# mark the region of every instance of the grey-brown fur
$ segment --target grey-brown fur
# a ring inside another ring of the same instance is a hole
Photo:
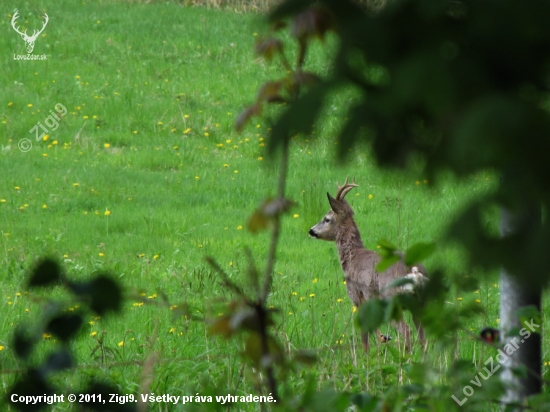
[[[383,272],[378,272],[375,267],[381,258],[377,252],[365,249],[359,230],[353,218],[354,213],[348,202],[344,199],[345,195],[357,185],[353,183],[348,183],[347,178],[345,184],[339,188],[335,199],[327,192],[328,199],[332,209],[318,224],[311,228],[309,232],[310,236],[323,240],[334,241],[337,247],[340,263],[345,275],[347,293],[353,304],[357,307],[366,300],[375,297],[386,298],[398,292],[395,288],[386,287],[398,278],[407,277],[413,279],[427,279],[420,274],[426,275],[426,270],[421,264],[417,265],[411,269],[407,267],[401,260]],[[411,339],[411,328],[402,320],[397,325],[398,332],[403,340],[406,348],[410,349]],[[368,334],[363,334],[362,338],[365,351],[369,348]],[[415,320],[418,330],[419,339],[423,342],[423,332],[421,326]],[[379,340],[383,336],[379,332]]]

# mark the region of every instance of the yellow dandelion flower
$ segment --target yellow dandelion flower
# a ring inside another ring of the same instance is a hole
[[[27,106],[30,108],[34,107],[33,106],[33,104],[29,103]]]
[[[475,302],[477,303],[481,303],[481,300],[480,299],[476,299]]]
[[[343,301],[343,299],[342,298],[338,298],[337,301],[338,303],[342,303]]]
[[[263,161],[263,157],[261,156],[260,155],[257,159],[257,160],[262,161]]]
[[[103,257],[106,255],[102,252],[100,252],[98,253],[99,257]]]
[[[79,183],[73,183],[73,187],[78,187],[79,185]]]
[[[305,297],[300,297],[300,301],[304,301],[305,299]]]
[[[123,347],[124,345],[124,341],[122,341],[118,343],[119,348],[120,347]]]
[[[51,338],[51,334],[45,333],[43,333],[43,338],[45,339],[49,339]]]
[[[144,303],[142,302],[137,302],[133,303],[133,306],[136,307],[140,307],[144,305]]]
[[[353,306],[352,309],[352,313],[356,313],[357,309],[357,307]]]
[[[97,332],[95,331],[94,331],[90,333],[90,336],[93,337],[97,336]]]
[[[462,297],[458,297],[457,299],[458,301],[462,301],[463,298]]]
[[[369,194],[368,197],[369,200],[372,200],[374,196],[371,194]]]
[[[43,209],[47,209],[47,205],[45,204],[43,204],[42,207]]]
[[[173,327],[169,329],[169,333],[173,333],[177,330]]]
[[[104,148],[110,148],[111,145],[108,143],[104,143]]]
[[[105,216],[110,216],[111,214],[112,213],[108,210],[107,209],[104,213]]]
[[[312,281],[313,283],[317,283],[318,282],[318,278],[314,278]]]
[[[292,294],[293,296],[297,296],[297,292],[293,291]]]
[[[240,224],[237,228],[237,230],[242,230],[243,228],[242,224],[241,226]]]
[[[0,345],[0,351],[3,351],[5,347],[6,346]]]
[[[47,134],[45,135],[44,136],[42,140],[44,141],[47,141],[49,139],[49,135]]]
[[[299,218],[299,214],[294,214],[293,217],[294,218],[296,219]]]
[[[315,294],[313,293],[308,296],[311,298],[315,297]]]

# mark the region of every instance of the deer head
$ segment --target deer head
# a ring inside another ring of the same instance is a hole
[[[26,32],[22,32],[17,28],[15,24],[18,17],[18,11],[16,10],[12,18],[11,24],[13,28],[17,33],[21,35],[26,44],[26,49],[28,54],[32,53],[34,46],[34,44],[38,36],[45,28],[49,20],[48,16],[45,12],[44,16],[45,22],[43,23],[43,27],[39,30],[34,30],[33,34],[30,36],[27,35]]]
[[[321,221],[309,230],[309,235],[315,238],[328,241],[335,241],[338,227],[347,219],[353,218],[353,211],[347,201],[344,199],[349,191],[358,186],[355,182],[349,184],[347,177],[343,186],[338,185],[338,189],[335,199],[328,192],[327,195],[332,210],[327,213]]]

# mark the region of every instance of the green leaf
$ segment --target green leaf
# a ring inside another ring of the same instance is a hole
[[[317,361],[317,356],[316,352],[307,350],[299,350],[295,352],[294,356],[294,360],[295,360],[300,363],[307,365],[314,365]]]
[[[433,254],[436,249],[436,243],[431,243],[419,242],[407,249],[405,256],[405,263],[408,267],[419,263]]]
[[[402,320],[403,316],[403,310],[400,304],[400,300],[394,297],[389,300],[387,307],[386,306],[385,322],[398,321]]]
[[[237,118],[235,122],[235,128],[239,133],[252,117],[257,115],[261,115],[262,109],[261,104],[255,103],[241,112]]]
[[[396,246],[386,239],[380,239],[377,243],[377,247],[378,245],[380,250],[379,253],[381,254],[385,253],[389,255],[393,255],[393,252],[397,251],[397,246]]]
[[[388,255],[390,256],[383,257],[383,258],[376,266],[376,270],[379,272],[383,272],[385,271],[394,264],[400,261],[401,257],[397,255]]]
[[[261,335],[258,333],[250,333],[245,342],[245,353],[253,362],[258,367],[265,367],[273,363],[277,363],[281,361],[283,357],[283,351],[279,344],[270,336],[266,336],[267,342],[267,353],[263,353]]]
[[[363,332],[370,333],[376,331],[382,324],[384,322],[386,310],[388,304],[385,300],[377,299],[370,299],[365,302],[359,307],[358,315],[357,319],[360,327]]]
[[[267,61],[271,61],[276,53],[282,53],[283,49],[283,43],[279,40],[275,38],[268,38],[266,39],[260,39],[256,42],[255,49],[255,53],[260,56],[264,57]]]
[[[49,321],[46,327],[46,331],[53,334],[63,342],[67,342],[75,336],[77,335],[83,322],[83,320],[81,316],[77,314],[61,314]]]
[[[255,233],[268,228],[273,219],[290,210],[296,203],[286,198],[267,198],[260,206],[250,217],[247,223],[247,229],[253,233]]]
[[[97,277],[87,282],[68,282],[68,286],[72,292],[81,298],[87,300],[91,310],[100,316],[101,316],[111,311],[119,311],[122,303],[122,290],[119,284],[106,275],[98,275]]]
[[[26,359],[31,353],[36,341],[28,332],[21,327],[18,327],[14,334],[13,346],[16,356],[22,359]]]
[[[400,287],[409,284],[415,284],[414,280],[409,278],[403,277],[399,278],[398,278],[390,283],[390,284],[386,286],[385,290]]]
[[[378,406],[379,400],[376,396],[371,395],[367,393],[360,393],[352,396],[351,399],[352,404],[358,407],[360,412],[372,412],[376,410]]]
[[[535,305],[531,305],[527,306],[524,306],[520,308],[515,312],[518,317],[522,326],[527,322],[529,322],[529,324],[533,323],[537,325],[542,325],[542,320],[540,312]],[[533,331],[536,333],[540,333],[540,331]]]
[[[322,83],[317,86],[309,89],[294,102],[287,107],[274,125],[268,141],[268,153],[273,153],[275,149],[281,146],[293,136],[300,133],[310,134],[313,129],[314,124],[321,108],[320,102],[331,89],[334,85],[327,83]]]
[[[91,281],[91,299],[90,308],[100,316],[101,316],[111,311],[117,312],[120,310],[122,302],[122,290],[119,284],[106,275],[100,275]]]
[[[41,287],[45,286],[52,285],[58,282],[62,279],[61,270],[60,266],[54,259],[47,258],[40,261],[33,270],[30,278],[28,284],[29,287]]]
[[[71,368],[73,365],[72,357],[67,349],[62,349],[49,355],[44,365],[40,368],[41,372],[45,375],[55,372]]]

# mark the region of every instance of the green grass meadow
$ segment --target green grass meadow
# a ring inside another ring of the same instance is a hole
[[[37,0],[18,3],[21,27],[40,28],[39,16],[47,11],[50,21],[35,43],[34,55],[47,54],[47,61],[14,60],[14,55],[26,54],[23,41],[10,26],[13,10],[3,9],[0,21],[1,79],[0,108],[0,311],[0,394],[8,391],[23,367],[13,354],[11,338],[16,324],[33,325],[49,298],[68,299],[59,289],[27,291],[26,275],[42,255],[59,259],[70,278],[83,279],[96,272],[109,271],[125,288],[126,298],[121,315],[90,319],[73,347],[78,368],[54,376],[60,387],[80,388],[92,378],[107,378],[126,394],[139,394],[144,360],[154,350],[158,355],[149,392],[175,395],[216,394],[260,394],[252,368],[242,363],[242,340],[227,340],[208,334],[208,323],[178,315],[177,306],[188,305],[197,318],[216,319],[232,296],[204,259],[212,255],[235,282],[246,284],[248,264],[245,249],[249,247],[258,266],[265,265],[270,233],[252,234],[245,229],[248,217],[263,200],[276,192],[278,166],[265,152],[269,120],[255,117],[241,134],[234,131],[235,117],[253,101],[262,82],[284,75],[276,64],[268,65],[254,57],[254,40],[268,29],[260,15],[161,3],[143,4],[115,1],[58,2]],[[458,357],[472,361],[472,378],[490,350],[467,334],[488,325],[498,327],[498,273],[482,274],[466,265],[464,250],[443,240],[447,223],[468,201],[494,188],[495,176],[488,172],[463,181],[444,175],[435,183],[424,179],[421,162],[412,162],[408,171],[381,171],[364,145],[339,164],[335,158],[336,136],[344,113],[354,95],[352,90],[333,96],[312,136],[298,136],[291,141],[287,196],[298,203],[284,219],[270,302],[279,311],[274,332],[286,350],[312,349],[319,355],[315,366],[298,368],[281,387],[282,393],[297,393],[309,386],[378,394],[408,380],[407,365],[415,360],[431,358],[435,370],[444,370]],[[468,294],[450,293],[449,305],[479,304],[485,313],[470,321],[456,337],[456,350],[444,350],[431,339],[425,352],[418,346],[410,356],[395,357],[383,347],[364,355],[334,244],[310,239],[306,233],[329,209],[326,192],[334,193],[347,176],[355,176],[359,187],[348,195],[366,246],[375,249],[379,239],[387,239],[404,249],[420,241],[436,241],[439,249],[425,264],[430,269],[440,268],[451,274],[479,278],[479,289]],[[322,75],[328,71],[330,50],[335,38],[316,45],[308,56],[307,68]],[[60,102],[68,112],[39,142],[31,128],[45,120]],[[32,359],[40,360],[59,343],[45,335]],[[150,404],[151,411],[185,410],[184,405]],[[487,226],[497,231],[498,213],[487,214]],[[27,138],[33,144],[29,151],[20,150],[20,140]],[[243,409],[260,410],[256,404],[239,404]],[[70,410],[69,404],[57,404],[52,410]],[[74,302],[67,301],[67,310],[74,310]]]

